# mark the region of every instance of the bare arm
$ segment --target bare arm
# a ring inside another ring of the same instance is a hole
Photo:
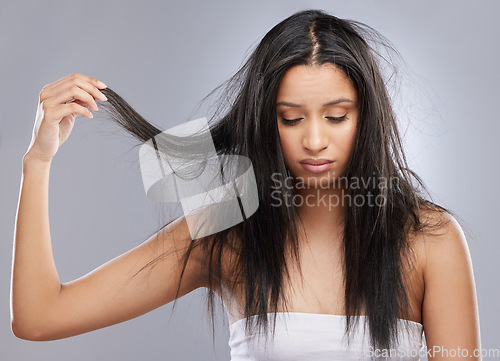
[[[140,245],[104,264],[81,278],[64,284],[60,283],[52,252],[49,222],[48,190],[51,158],[60,144],[52,148],[54,138],[60,140],[61,132],[50,139],[50,128],[43,122],[39,129],[40,135],[23,159],[23,172],[16,220],[11,287],[11,314],[12,330],[17,337],[29,340],[51,340],[64,338],[112,325],[136,317],[174,300],[179,282],[182,265],[180,258],[191,242],[189,230],[183,217],[174,221]],[[199,247],[193,250],[183,276],[179,297],[206,285],[203,259]],[[133,276],[146,264],[164,252],[165,256],[155,266]],[[81,97],[73,91],[58,100],[58,104],[65,104],[65,98]],[[67,82],[81,82],[82,75],[71,77]],[[75,115],[59,113],[55,118],[64,116],[74,121]],[[59,81],[49,90],[64,87],[64,81]],[[48,114],[55,114],[56,108],[48,106]],[[41,147],[43,139],[49,146]],[[64,94],[65,89],[58,89]],[[49,119],[46,114],[44,120]]]
[[[44,305],[52,305],[60,290],[59,279],[52,254],[48,215],[48,185],[50,162],[28,162],[23,157],[23,172],[16,221],[12,276],[11,283],[11,306],[12,330],[19,337],[23,337],[21,330],[26,331],[30,325],[42,315],[46,308]]]
[[[479,318],[472,264],[466,240],[459,223],[450,215],[450,221],[446,227],[444,234],[438,236],[426,237],[426,262],[424,270],[425,289],[422,313],[424,329],[428,350],[433,350],[429,356],[429,360],[441,361],[448,360],[481,360],[481,356],[474,357],[475,350],[480,350],[481,345],[480,338]]]

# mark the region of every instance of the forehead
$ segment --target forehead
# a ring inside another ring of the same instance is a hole
[[[277,101],[280,101],[320,103],[326,102],[341,97],[356,100],[357,92],[352,82],[347,76],[345,72],[331,63],[325,63],[320,66],[302,65],[293,66],[285,72],[278,90]]]

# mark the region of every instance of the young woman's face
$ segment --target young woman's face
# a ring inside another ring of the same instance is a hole
[[[287,70],[279,86],[276,105],[278,127],[282,152],[287,166],[292,175],[309,184],[315,177],[316,184],[323,185],[330,184],[334,179],[343,175],[354,143],[357,121],[357,92],[351,81],[342,70],[330,63],[319,66],[297,65]],[[323,165],[314,165],[310,163],[323,163]]]

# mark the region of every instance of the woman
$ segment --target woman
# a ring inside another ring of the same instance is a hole
[[[477,303],[469,253],[461,228],[449,211],[425,199],[411,178],[425,189],[418,176],[407,167],[386,86],[374,49],[367,44],[371,35],[378,42],[384,38],[364,24],[337,18],[322,11],[307,10],[291,15],[268,32],[247,61],[228,84],[226,94],[235,95],[223,117],[211,122],[210,131],[218,154],[239,154],[252,160],[260,202],[256,212],[234,227],[194,240],[190,235],[185,216],[172,221],[142,244],[77,280],[60,285],[51,250],[48,216],[48,185],[50,164],[60,145],[68,138],[77,115],[92,117],[90,110],[97,110],[97,99],[115,121],[143,143],[161,132],[141,117],[125,101],[103,83],[85,75],[73,74],[45,87],[40,94],[39,110],[31,144],[23,159],[23,179],[17,217],[12,288],[12,328],[17,337],[33,340],[53,340],[84,333],[137,317],[203,286],[209,290],[208,304],[213,316],[214,295],[222,300],[229,315],[231,360],[352,359],[385,357],[417,361],[424,331],[428,349],[443,351],[429,355],[441,361],[459,350],[470,360],[480,345]],[[269,320],[273,325],[271,338],[258,332],[268,330]],[[261,340],[274,339],[272,348],[260,344]],[[366,325],[367,338],[363,338],[362,323]],[[349,347],[344,347],[344,330]]]

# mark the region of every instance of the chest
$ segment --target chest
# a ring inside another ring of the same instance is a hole
[[[344,298],[345,294],[344,273],[342,260],[343,252],[339,244],[317,239],[314,243],[310,242],[304,242],[300,244],[299,260],[289,257],[287,259],[289,276],[285,278],[283,291],[286,299],[286,309],[284,303],[279,305],[278,312],[299,312],[303,313],[341,315],[346,314]],[[421,307],[423,300],[423,278],[418,267],[405,269],[403,272],[408,281],[408,294],[412,308],[410,320],[421,323]],[[225,296],[225,303],[231,323],[241,319],[245,317],[243,313],[244,305],[244,290],[241,286],[235,288]]]
[[[309,243],[301,244],[299,260],[292,259],[291,257],[287,258],[289,266],[289,281],[284,288],[288,307],[295,312],[303,312],[314,313],[343,314],[344,280],[344,276],[341,253],[341,248],[337,245],[332,245],[325,242],[317,242],[313,244]]]

